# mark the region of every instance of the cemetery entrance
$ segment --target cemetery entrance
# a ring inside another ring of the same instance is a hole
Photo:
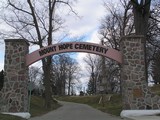
[[[104,56],[114,60],[121,64],[121,74],[122,88],[123,108],[124,110],[145,109],[156,109],[160,108],[160,98],[152,94],[148,88],[146,80],[145,71],[144,48],[144,36],[127,36],[122,38],[120,44],[121,52],[114,49],[110,48],[97,44],[82,42],[74,42],[62,43],[56,44],[42,48],[29,54],[29,44],[25,40],[19,39],[18,40],[8,39],[5,40],[5,63],[4,67],[5,77],[3,89],[0,92],[0,112],[28,112],[28,91],[27,87],[28,81],[28,66],[37,61],[48,56],[60,53],[69,52],[85,52],[92,53]]]

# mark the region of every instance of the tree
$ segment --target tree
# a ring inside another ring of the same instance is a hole
[[[150,64],[152,63],[151,60],[154,59],[154,56],[157,51],[156,51],[158,46],[159,49],[159,42],[157,42],[157,38],[159,39],[159,26],[157,22],[160,22],[158,19],[159,15],[158,16],[159,10],[159,2],[155,1],[156,4],[153,6],[156,8],[150,9],[151,4],[151,0],[141,0],[139,3],[138,0],[131,0],[133,7],[134,19],[135,29],[135,33],[138,35],[145,35],[143,36],[147,39],[144,41],[145,51],[145,57],[146,75],[147,79],[148,77],[148,69]],[[156,41],[156,45],[155,43]],[[150,18],[152,19],[149,19]]]
[[[58,95],[65,95],[65,91],[67,87],[68,89],[68,95],[70,95],[71,91],[71,87],[75,82],[77,80],[77,76],[79,75],[80,70],[77,63],[75,59],[71,58],[68,54],[62,54],[54,56],[52,63],[53,61],[53,72],[55,76],[54,77],[54,85]]]
[[[69,96],[71,92],[71,88],[75,81],[76,79],[77,81],[79,74],[80,76],[80,67],[79,67],[77,62],[72,58],[73,59],[69,59],[68,68],[68,82],[67,80],[68,86],[68,94]]]
[[[117,50],[120,50],[120,43],[121,37],[128,35],[131,35],[134,31],[134,23],[133,16],[131,8],[132,8],[131,2],[128,0],[120,0],[119,3],[117,3],[119,7],[113,3],[108,3],[108,1],[107,1],[103,4],[107,11],[107,15],[102,19],[101,24],[99,31],[100,36],[101,35],[100,40],[101,38],[102,45],[113,48]],[[107,59],[102,57],[101,59],[102,63],[100,64],[103,64],[101,70],[102,68],[102,75],[100,76],[104,76],[104,75],[106,76],[101,78],[105,78],[105,81],[107,81],[106,86],[108,86],[106,91],[107,93],[112,92],[113,92],[115,86],[117,83],[120,84],[120,65],[115,62],[115,61]],[[108,73],[107,74],[107,75],[104,74]],[[116,81],[116,84],[115,83]]]
[[[94,94],[94,83],[91,77],[90,79],[87,86],[87,92],[89,95]]]
[[[160,49],[157,53],[156,51],[155,58],[153,61],[152,66],[151,70],[152,68],[153,77],[155,85],[156,84],[160,83],[160,68],[159,70],[160,62],[160,53],[159,55],[160,51]]]
[[[64,54],[59,54],[61,55],[54,56],[52,63],[53,61],[53,70],[55,77],[55,85],[57,90],[57,94],[60,95],[65,95],[66,82],[67,76],[67,69],[68,71],[67,67],[68,61],[68,56],[67,56]]]
[[[29,69],[29,81],[33,82],[37,82],[37,84],[40,80],[42,75],[41,67],[37,68],[39,67],[31,66]]]
[[[154,9],[151,9],[150,16],[150,18],[148,22],[148,31],[147,36],[146,47],[147,53],[146,51],[147,55],[146,54],[147,63],[148,67],[150,68],[150,67],[155,59],[156,59],[156,55],[159,51],[160,47],[160,29],[159,25],[160,21],[159,22],[160,16],[160,2],[156,1],[155,1],[153,2],[152,3],[152,8]],[[153,75],[154,73],[153,74],[151,69],[149,69],[148,74]]]
[[[33,0],[7,0],[5,1],[1,1],[4,9],[1,10],[1,18],[7,27],[10,28],[9,31],[3,31],[3,37],[8,37],[8,35],[13,38],[16,37],[24,38],[26,41],[39,46],[39,48],[43,48],[45,46],[51,45],[55,40],[57,38],[53,38],[54,34],[62,28],[62,25],[63,21],[59,15],[57,14],[58,12],[64,5],[68,7],[69,13],[70,11],[75,14],[76,14],[73,10],[71,6],[71,0],[47,0],[43,1]],[[42,67],[44,74],[45,95],[45,108],[51,108],[51,98],[52,100],[51,93],[51,87],[50,83],[51,75],[50,76],[52,65],[52,56],[50,56],[43,59],[42,60]]]
[[[135,27],[135,31],[136,35],[142,35],[146,36],[146,35],[148,31],[148,22],[150,14],[150,10],[151,0],[140,0],[140,3],[139,0],[131,0],[131,2],[133,6],[134,21]]]
[[[90,83],[92,80],[93,93],[96,94],[97,88],[97,75],[98,77],[100,70],[99,72],[101,65],[100,67],[101,64],[100,63],[99,56],[98,55],[88,54],[87,55],[84,59],[83,59],[87,66],[88,67],[86,67],[90,76],[90,81],[89,79]]]
[[[139,35],[144,35],[146,39],[145,43],[146,49],[145,47],[146,55],[146,77],[148,74],[147,74],[153,59],[155,54],[160,47],[159,36],[160,36],[159,21],[160,15],[159,17],[160,10],[159,5],[160,5],[159,1],[152,1],[152,4],[151,4],[149,0],[143,1],[145,0],[141,0],[142,1],[138,2],[139,0],[120,0],[118,4],[118,5],[122,7],[114,7],[114,4],[108,4],[107,1],[104,5],[104,6],[109,13],[105,17],[102,21],[99,33],[101,34],[101,40],[103,40],[105,45],[119,50],[119,44],[122,36],[126,35],[130,35],[135,33]],[[150,11],[150,5],[152,5],[152,6]],[[142,19],[140,20],[137,19]],[[137,23],[134,22],[139,22]],[[146,25],[143,24],[148,24]],[[144,31],[142,30],[145,29]],[[151,72],[148,73],[150,74]]]
[[[3,69],[0,73],[0,92],[3,87],[4,79],[4,74]]]
[[[29,69],[29,83],[28,83],[31,88],[30,88],[32,91],[32,93],[39,94],[38,92],[40,92],[38,89],[38,87],[41,85],[37,86],[39,85],[37,84],[41,82],[43,77],[41,76],[43,76],[42,72],[41,67],[37,68],[39,67],[31,66]]]
[[[120,0],[119,4],[118,2],[117,4],[121,7],[118,7],[114,4],[116,3],[110,3],[106,2],[105,1],[104,6],[107,12],[107,14],[101,21],[100,29],[99,30],[99,34],[101,35],[100,39],[103,41],[103,45],[107,46],[108,47],[115,48],[113,49],[119,50],[121,37],[126,35],[130,35],[133,31],[134,26],[133,21],[133,16],[131,10],[131,3],[127,0]]]

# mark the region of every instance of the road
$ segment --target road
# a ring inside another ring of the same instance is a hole
[[[104,113],[91,107],[87,105],[75,103],[65,102],[60,102],[63,106],[59,108],[56,110],[50,112],[42,116],[31,118],[28,120],[123,120],[119,117],[109,115],[111,114]]]

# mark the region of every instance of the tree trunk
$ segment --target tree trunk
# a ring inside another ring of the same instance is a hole
[[[65,75],[63,79],[62,90],[62,95],[65,95],[65,86],[66,84],[65,79],[66,81],[65,77]]]
[[[150,13],[150,8],[151,0],[141,0],[141,1],[139,4],[138,1],[136,1],[132,0],[133,8],[134,17],[135,31],[136,35],[143,35],[145,40],[146,38],[146,37],[148,30],[148,21]],[[145,54],[144,53],[145,57],[144,55],[145,59],[145,68],[146,80],[148,83],[148,67],[146,55],[146,40],[143,41],[145,42],[141,44],[144,44],[144,48]]]
[[[102,63],[101,62],[102,66],[102,79],[105,84],[106,92],[109,93],[111,92],[111,85],[109,79],[107,79],[107,70],[105,62],[105,57],[103,56],[101,57]],[[101,41],[101,44],[104,45],[104,41]]]
[[[71,88],[71,82],[72,78],[71,77],[71,73],[69,73],[69,77],[68,86],[68,95],[70,95],[70,94],[71,90],[70,92]]]
[[[136,35],[142,35],[146,36],[148,29],[148,21],[150,13],[149,14],[150,8],[151,0],[146,0],[145,3],[142,1],[144,0],[142,0],[140,4],[139,4],[135,2],[133,2],[133,7],[134,19],[135,29]],[[133,1],[135,0],[131,0]]]
[[[51,78],[50,74],[51,70],[50,72],[51,68],[51,56],[48,57],[43,59],[42,61],[44,74],[44,78],[45,92],[45,106],[44,104],[45,108],[51,109],[49,108],[51,108],[51,104],[52,96],[51,89],[50,78]]]

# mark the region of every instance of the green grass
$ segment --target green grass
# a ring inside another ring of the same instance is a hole
[[[42,115],[52,110],[54,110],[60,107],[62,105],[59,105],[57,101],[53,100],[52,103],[51,109],[48,109],[44,108],[44,99],[40,98],[42,97],[32,96],[31,101],[31,106],[30,113],[32,117]]]
[[[101,96],[99,95],[97,96],[80,96],[68,97],[70,96],[64,97],[59,97],[58,99],[60,100],[74,102],[78,103],[87,104],[91,106],[104,112],[106,112],[115,115],[119,116],[122,109],[122,105],[121,96],[119,95],[114,95],[112,96],[110,101],[105,100],[105,103],[103,107],[102,103],[98,105]],[[53,109],[46,109],[43,107],[44,103],[44,100],[40,97],[32,96],[31,101],[31,107],[30,112],[32,117],[41,115],[46,113],[59,107],[61,106],[55,101],[53,101],[52,108]],[[26,120],[24,119],[16,116],[0,114],[0,120]],[[156,85],[152,87],[151,86],[151,91],[156,94],[160,95],[160,85]]]
[[[119,116],[121,111],[122,111],[122,99],[121,95],[116,95],[118,94],[112,96],[110,101],[105,100],[104,107],[101,102],[101,104],[98,104],[101,96],[100,95],[96,96],[70,96],[72,97],[67,96],[63,97],[59,97],[58,99],[63,101],[74,102],[78,103],[87,104],[91,106],[104,112],[110,113],[110,114]],[[151,87],[151,91],[155,94],[159,95],[160,97],[160,85],[153,85],[155,86]]]
[[[150,87],[152,92],[155,94],[159,95],[160,97],[160,84],[156,85],[152,86],[154,87]]]
[[[0,120],[26,120],[20,117],[10,115],[0,114]]]
[[[70,96],[63,97],[59,97],[58,99],[63,101],[74,102],[78,103],[87,104],[91,106],[104,112],[110,113],[110,114],[114,115],[119,116],[121,111],[122,111],[122,104],[121,95],[112,95],[111,99],[108,102],[108,96],[103,97],[105,98],[104,100],[104,104],[100,103],[99,105],[99,102],[101,95],[97,95],[99,96],[78,96],[68,97]]]
[[[158,85],[155,85],[151,87],[150,87],[152,92],[155,94],[160,96],[160,84],[156,84]],[[157,114],[157,116],[160,116],[160,114]]]
[[[42,97],[32,96],[31,101],[31,107],[30,111],[31,117],[38,116],[42,115],[52,110],[56,109],[61,106],[61,104],[60,106],[57,102],[53,100],[52,103],[52,108],[50,109],[45,109],[44,106],[44,99]],[[26,120],[20,117],[9,115],[0,114],[0,120]]]
[[[121,95],[113,95],[110,100],[111,101],[106,101],[104,107],[105,108],[104,111],[105,112],[115,115],[119,116],[122,110],[122,99]]]

